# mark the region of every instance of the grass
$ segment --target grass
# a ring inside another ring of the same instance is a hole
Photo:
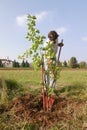
[[[84,85],[87,85],[87,70],[84,70],[80,69],[82,70],[78,69],[69,69],[71,70],[67,69],[66,70],[62,70],[60,74],[60,78],[58,82],[59,85],[60,83],[60,86],[64,85],[62,86],[71,85],[77,82],[78,83],[80,83]]]
[[[60,93],[64,94],[65,95],[69,95],[67,96],[72,95],[70,96],[75,95],[79,95],[79,99],[82,93],[83,95],[85,91],[84,99],[85,98],[87,97],[86,93],[87,91],[86,87],[87,89],[87,70],[81,69],[65,69],[67,70],[62,70],[60,74],[60,78],[57,81],[56,85],[56,89],[58,89]],[[4,79],[8,81],[6,82],[12,86],[12,82],[14,84],[20,84],[24,87],[25,91],[27,91],[31,89],[34,90],[38,88],[41,88],[42,87],[41,82],[42,82],[41,75],[41,71],[39,70],[40,71],[28,70],[0,70],[0,77],[4,77]]]
[[[28,70],[7,70],[3,71],[5,70],[0,70],[0,77],[4,76],[6,80],[7,79],[11,79],[16,81],[22,84],[30,83],[28,84],[32,85],[39,85],[41,80],[41,72],[40,71]]]
[[[41,81],[41,71],[28,70],[24,69],[26,70],[0,70],[0,77],[2,77],[2,76],[6,79],[11,79],[23,84],[28,83],[31,85],[39,85]],[[77,69],[65,69],[67,70],[63,70],[61,71],[59,80],[57,81],[57,85],[65,85],[69,84],[69,85],[75,82],[79,82],[87,85],[87,70]]]
[[[26,93],[28,93],[30,90],[34,92],[32,93],[37,93],[36,89],[39,88],[41,89],[42,85],[41,86],[42,78],[41,80],[42,75],[40,70],[37,70],[39,71],[25,69],[25,70],[22,69],[21,71],[20,69],[14,70],[16,69],[12,70],[8,70],[4,69],[6,70],[0,70],[0,76],[2,79],[4,85],[6,83],[7,84],[2,86],[4,86],[8,85],[7,86],[8,90],[8,94],[10,98],[10,99],[16,96],[21,93],[21,94]],[[65,69],[60,72],[60,77],[57,81],[56,86],[57,91],[58,89],[58,94],[60,94],[60,96],[67,96],[79,99],[82,99],[87,100],[87,70],[81,69]],[[5,91],[6,87],[4,89]],[[5,79],[5,82],[4,81]]]
[[[64,70],[61,72],[61,76],[59,80],[57,81],[58,89],[61,95],[64,96],[69,96],[75,98],[81,99],[85,99],[86,101],[87,97],[87,70],[84,70],[80,69],[82,70],[76,69],[72,70],[74,69],[70,70]]]

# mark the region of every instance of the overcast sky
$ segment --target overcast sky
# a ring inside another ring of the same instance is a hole
[[[78,62],[82,61],[86,61],[87,63],[87,0],[39,0],[0,0],[0,58],[5,58],[9,57],[9,59],[14,60],[18,60],[17,58],[19,54],[23,54],[24,51],[30,47],[31,43],[26,40],[27,28],[27,24],[26,20],[27,14],[36,15],[37,19],[37,28],[40,30],[41,34],[45,35],[47,37],[48,32],[51,30],[56,30],[60,36],[59,37],[59,43],[63,38],[64,40],[64,46],[62,49],[61,57],[61,61],[67,60],[65,61],[67,61],[73,56],[77,58]]]

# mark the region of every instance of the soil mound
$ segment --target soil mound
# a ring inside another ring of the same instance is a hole
[[[75,118],[75,116],[81,117],[83,113],[82,114],[83,109],[83,105],[84,106],[86,105],[84,101],[79,100],[79,101],[74,99],[66,98],[55,97],[55,100],[51,111],[44,112],[43,109],[43,100],[42,95],[34,96],[36,95],[29,94],[24,96],[19,97],[14,100],[8,105],[8,109],[6,110],[10,115],[10,112],[13,112],[14,114],[15,121],[17,122],[25,120],[28,120],[30,124],[37,124],[38,122],[39,127],[41,126],[49,128],[56,125],[59,121],[63,120],[64,122],[64,123],[69,121],[73,118]]]

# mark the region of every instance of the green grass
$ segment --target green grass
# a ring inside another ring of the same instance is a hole
[[[59,94],[62,96],[71,96],[75,98],[87,99],[87,70],[81,69],[65,69],[60,72],[60,77],[57,81],[56,85],[56,89],[57,89]],[[17,83],[18,84],[21,84],[23,87],[25,91],[26,92],[27,92],[31,89],[32,90],[36,90],[37,88],[41,88],[42,86],[41,84],[42,80],[41,76],[42,76],[40,69],[39,71],[24,69],[26,70],[8,70],[4,69],[6,70],[0,70],[0,77],[4,77],[4,78],[6,81],[7,85],[12,86],[15,88],[15,86],[18,87]]]
[[[60,76],[61,75],[57,82],[57,87],[59,91],[62,96],[70,96],[74,98],[83,99],[87,99],[87,70],[84,70],[80,69],[82,70],[78,69],[72,69],[68,70],[69,69],[65,70],[61,71],[61,72]]]
[[[39,85],[41,81],[41,71],[29,70],[0,70],[0,77],[4,77],[6,79],[11,79],[23,84],[28,83],[31,85]],[[57,82],[57,85],[61,85],[59,86],[65,85],[69,85],[75,82],[79,82],[84,84],[87,85],[87,70],[73,69],[65,69],[67,70],[62,70],[60,73],[60,77]]]
[[[22,84],[29,83],[31,85],[36,85],[40,84],[41,78],[41,72],[40,71],[28,70],[0,70],[0,77],[2,77],[2,76],[6,78],[4,79],[11,79],[16,81]]]
[[[62,70],[60,74],[60,79],[58,80],[58,84],[60,84],[60,86],[65,85],[63,86],[70,85],[71,85],[77,82],[78,83],[80,83],[84,85],[87,85],[87,70],[83,70],[85,69],[81,70],[83,69],[65,69],[67,70]]]

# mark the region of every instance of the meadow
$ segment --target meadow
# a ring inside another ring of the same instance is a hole
[[[61,100],[61,102],[63,106],[64,107],[60,108],[61,113],[69,113],[66,115],[72,114],[71,112],[73,108],[73,114],[74,118],[72,119],[68,117],[70,119],[66,119],[66,123],[64,117],[62,120],[60,119],[56,126],[50,129],[46,129],[49,130],[83,130],[83,125],[85,129],[86,125],[87,127],[87,100],[87,70],[85,69],[62,69],[60,73],[60,76],[56,84],[56,89],[60,98],[65,100],[66,101]],[[22,96],[29,93],[36,95],[39,93],[37,92],[41,93],[42,87],[42,78],[41,70],[35,71],[37,70],[21,69],[0,69],[0,114],[1,112],[0,119],[0,129],[3,130],[14,130],[18,129],[27,130],[39,130],[39,129],[31,127],[26,120],[22,122],[14,124],[13,116],[11,116],[8,122],[7,112],[2,112],[4,108],[5,111],[7,107],[10,102],[16,98],[20,96]],[[77,104],[77,108],[76,110],[76,106]],[[7,124],[7,125],[4,124],[8,123]]]
[[[79,97],[79,95],[76,95],[77,98],[83,98],[85,99],[87,97],[86,93],[87,89],[87,70],[85,69],[62,69],[60,73],[60,76],[58,80],[57,81],[56,85],[56,89],[58,89],[61,95],[61,93],[67,94],[66,93],[69,95],[73,96],[74,93],[75,95],[77,91],[80,95],[81,96]],[[21,69],[16,69],[12,70],[9,69],[5,70],[0,70],[0,78],[4,78],[4,79],[9,81],[9,80],[17,82],[17,83],[22,85],[24,88],[24,89],[28,90],[28,88],[33,90],[39,88],[40,88],[43,86],[41,85],[42,81],[42,77],[41,70],[36,71],[38,70]],[[84,95],[81,95],[81,94],[84,90]],[[72,90],[73,94],[71,93],[70,93]],[[69,91],[69,94],[68,92]]]
[[[24,69],[0,69],[0,78],[3,77],[6,79],[9,79],[14,80],[22,84],[24,84],[28,83],[30,85],[40,85],[42,79],[41,78],[42,75],[40,70],[36,70]],[[61,86],[70,85],[76,82],[82,83],[83,85],[87,85],[87,70],[85,69],[62,69],[60,73],[60,76],[58,80],[57,81],[57,87],[58,85]]]

